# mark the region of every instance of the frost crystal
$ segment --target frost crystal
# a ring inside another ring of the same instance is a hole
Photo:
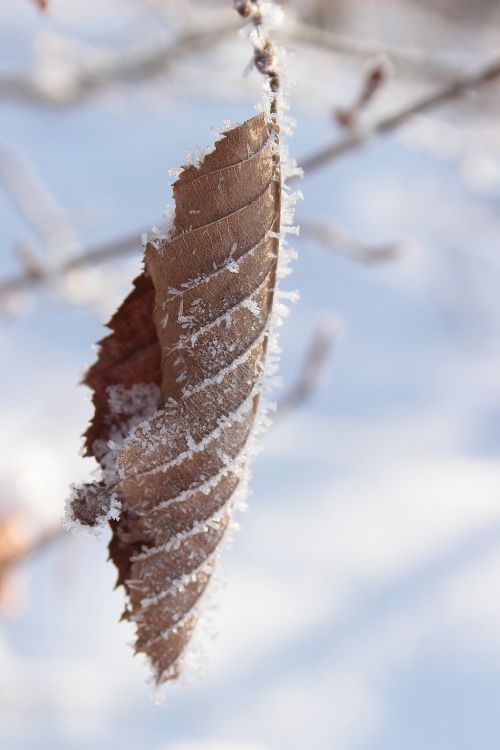
[[[131,430],[152,415],[157,408],[159,399],[159,388],[155,383],[146,384],[140,383],[127,388],[119,384],[109,386],[106,390],[108,398],[108,421],[111,427],[109,442],[95,441],[93,448],[100,465],[99,475],[95,482],[72,486],[71,496],[66,500],[63,527],[77,535],[86,535],[97,532],[107,524],[108,520],[118,520],[122,504],[113,489],[118,479],[116,472],[116,455],[124,440]]]
[[[102,484],[85,484],[80,486],[73,486],[71,495],[66,503],[63,521],[63,527],[77,536],[85,536],[91,534],[98,534],[109,520],[118,520],[121,508],[121,504],[116,494],[112,492]]]

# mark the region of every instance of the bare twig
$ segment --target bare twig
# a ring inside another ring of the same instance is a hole
[[[279,421],[289,415],[310,398],[317,388],[321,376],[328,356],[335,344],[341,330],[341,325],[336,317],[330,314],[324,316],[318,324],[304,359],[298,379],[288,392],[279,400],[275,416],[275,422]]]
[[[377,264],[395,260],[402,255],[402,247],[399,243],[365,244],[337,227],[330,225],[322,225],[317,223],[301,222],[300,227],[302,236],[309,237],[320,243],[325,247],[352,260],[365,264]]]
[[[349,130],[356,130],[360,117],[372,102],[377,94],[386,82],[388,78],[390,68],[387,58],[379,58],[368,67],[362,81],[361,87],[356,97],[351,105],[347,107],[337,107],[334,111],[334,117],[341,126]]]
[[[463,95],[497,79],[500,77],[500,59],[496,59],[477,72],[465,75],[435,92],[424,96],[416,101],[388,116],[383,117],[372,125],[366,133],[354,133],[345,139],[319,150],[303,160],[300,165],[306,175],[336,159],[366,144],[369,140],[383,135],[405,124],[414,116],[447,103]]]

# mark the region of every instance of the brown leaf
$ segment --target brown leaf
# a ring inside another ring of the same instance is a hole
[[[135,281],[135,288],[109,323],[112,333],[101,342],[98,359],[84,379],[94,390],[95,417],[86,435],[87,451],[101,460],[105,486],[117,496],[122,508],[121,519],[111,521],[110,557],[118,568],[118,584],[124,584],[129,599],[125,616],[137,624],[136,650],[149,656],[157,683],[176,677],[182,666],[182,654],[197,621],[196,604],[208,585],[218,548],[230,524],[233,506],[246,481],[249,443],[255,427],[265,362],[276,278],[281,212],[281,186],[277,128],[261,114],[227,132],[199,166],[187,166],[173,186],[176,209],[170,239],[149,241],[145,254],[145,272]],[[80,520],[93,524],[89,508],[102,506],[102,484],[86,504],[78,494]]]
[[[143,273],[134,280],[134,288],[107,324],[112,333],[99,342],[99,355],[97,360],[89,369],[84,379],[84,383],[93,389],[93,402],[95,409],[95,415],[85,435],[85,443],[87,455],[95,455],[100,460],[102,451],[107,452],[107,442],[117,426],[123,422],[124,415],[118,411],[109,409],[107,387],[119,384],[128,390],[139,383],[154,383],[159,386],[161,381],[160,362],[160,349],[153,318],[154,300],[154,287],[149,276]]]

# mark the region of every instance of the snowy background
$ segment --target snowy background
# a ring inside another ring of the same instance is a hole
[[[153,705],[142,661],[131,656],[129,625],[117,622],[124,603],[122,591],[113,591],[115,570],[106,561],[106,540],[61,538],[17,568],[10,582],[16,596],[0,619],[0,750],[105,750],[327,750],[496,750],[500,745],[500,336],[500,130],[493,96],[440,110],[313,173],[303,181],[297,221],[339,225],[367,243],[401,242],[401,256],[387,263],[362,265],[304,235],[295,242],[300,256],[286,285],[302,295],[282,331],[284,386],[292,386],[317,323],[325,314],[340,317],[344,327],[312,398],[271,430],[255,463],[249,508],[223,560],[207,629],[200,639],[201,667],[183,684],[168,687],[165,708]],[[132,85],[110,86],[72,104],[75,65],[109,48],[152,47],[196,15],[197,4],[116,0],[54,1],[52,12],[42,17],[28,0],[2,0],[0,33],[0,173],[1,279],[23,272],[14,249],[23,241],[47,267],[87,248],[158,224],[170,199],[168,168],[179,166],[188,150],[211,142],[210,127],[250,117],[260,96],[258,76],[241,77],[250,55],[246,40],[235,34],[214,47],[180,59],[163,75]],[[70,483],[89,477],[93,463],[80,457],[80,436],[91,414],[87,391],[77,385],[107,316],[126,291],[141,262],[139,250],[124,259],[78,270],[40,289],[3,300],[0,477],[0,514],[22,512],[34,529],[43,530],[59,520]],[[411,3],[362,2],[336,17],[350,33],[442,52],[461,69],[487,58],[500,43],[496,28]],[[298,160],[343,134],[331,121],[331,109],[354,99],[365,62],[291,44],[292,111],[298,122],[291,148]],[[62,238],[34,230],[12,195],[12,159],[42,180],[65,232]],[[409,79],[396,73],[367,116],[368,121],[437,84],[414,74]],[[16,98],[2,82],[15,73],[32,77],[47,95],[46,102]]]

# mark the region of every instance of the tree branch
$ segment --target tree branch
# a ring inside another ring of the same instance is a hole
[[[53,267],[42,275],[35,275],[28,273],[0,281],[0,297],[23,291],[41,284],[46,281],[63,277],[75,269],[98,264],[140,249],[141,245],[141,232],[122,236],[114,241],[93,247],[87,251],[72,257]]]
[[[368,132],[351,135],[309,156],[300,164],[306,175],[328,164],[333,160],[349,153],[364,145],[368,142],[393,130],[404,124],[414,116],[451,101],[500,77],[500,58],[486,66],[478,72],[464,76],[435,92],[419,99],[415,102],[375,122]],[[93,265],[122,255],[140,247],[140,232],[122,237],[115,241],[99,246],[65,261],[58,266],[51,268],[49,278],[55,278],[63,276],[76,268]],[[34,287],[47,279],[47,275],[41,278],[36,275],[26,273],[0,282],[0,297]]]
[[[322,149],[305,158],[300,165],[306,175],[336,159],[364,145],[371,140],[394,130],[408,122],[413,116],[423,113],[454,100],[465,94],[493,81],[500,77],[500,59],[496,59],[477,72],[464,75],[435,92],[421,97],[414,102],[375,122],[366,132],[353,134],[348,137]]]
[[[303,361],[299,376],[296,382],[290,389],[278,402],[274,420],[274,424],[288,416],[311,397],[317,388],[320,379],[327,359],[341,331],[341,325],[335,316],[328,314],[323,317],[318,324]]]
[[[376,244],[368,244],[362,242],[335,226],[306,222],[301,222],[300,227],[301,235],[312,239],[320,243],[326,248],[351,260],[365,264],[379,264],[394,260],[402,255],[402,246],[395,242]]]
[[[26,533],[23,517],[14,513],[0,518],[0,587],[4,582],[13,568],[38,554],[58,540],[63,537],[63,530],[59,524],[54,525],[47,528],[36,536],[32,536]]]

